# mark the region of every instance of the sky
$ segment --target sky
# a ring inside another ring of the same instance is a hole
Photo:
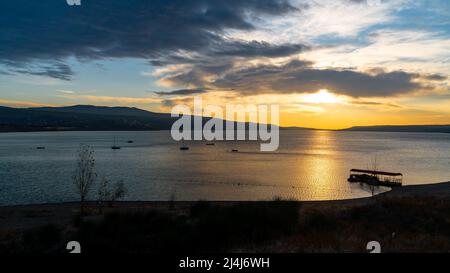
[[[172,107],[178,104],[191,104],[194,96],[202,96],[204,104],[279,104],[281,125],[333,129],[362,125],[450,124],[450,0],[273,0],[152,0],[81,0],[81,6],[70,6],[63,0],[30,1],[26,0],[6,0],[0,2],[0,105],[15,107],[61,106],[81,104],[136,107],[157,112],[170,112]]]

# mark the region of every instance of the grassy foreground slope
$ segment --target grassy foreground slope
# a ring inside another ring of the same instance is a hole
[[[369,241],[379,241],[383,252],[450,252],[450,204],[448,196],[442,197],[381,195],[375,198],[352,200],[321,202],[298,202],[284,201],[262,202],[122,202],[101,210],[95,203],[89,204],[88,215],[81,218],[78,214],[78,203],[8,207],[0,207],[0,214],[3,222],[0,226],[0,253],[27,253],[32,252],[57,253],[66,252],[65,248],[67,241],[76,240],[82,243],[83,251],[87,253],[122,252],[142,253],[155,252],[188,252],[192,253],[213,252],[279,252],[367,252],[366,245]]]

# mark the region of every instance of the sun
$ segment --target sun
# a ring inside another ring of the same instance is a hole
[[[311,94],[303,95],[302,98],[303,101],[309,103],[319,104],[323,103],[328,104],[340,103],[342,100],[337,96],[325,89],[322,89],[315,93]]]

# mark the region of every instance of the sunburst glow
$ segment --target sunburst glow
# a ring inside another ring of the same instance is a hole
[[[332,104],[339,103],[343,101],[342,97],[337,96],[334,94],[325,89],[324,89],[312,94],[303,95],[302,98],[303,101],[309,103],[322,104],[320,103]]]

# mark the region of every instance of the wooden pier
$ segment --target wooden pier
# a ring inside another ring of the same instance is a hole
[[[380,171],[369,170],[355,169],[351,169],[350,172],[350,176],[348,179],[349,182],[354,183],[364,183],[373,186],[397,187],[401,187],[403,182],[403,173],[396,173]]]

